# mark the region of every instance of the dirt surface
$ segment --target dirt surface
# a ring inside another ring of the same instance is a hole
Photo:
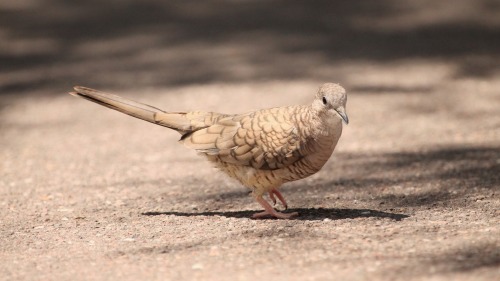
[[[277,1],[105,1],[25,1],[0,2],[0,249],[0,280],[500,280],[500,29],[499,4],[495,1],[404,1],[342,1],[334,6],[328,1]],[[177,133],[118,113],[64,93],[76,84],[100,88],[171,111],[202,110],[235,113],[259,108],[310,102],[319,84],[328,81],[341,83],[349,92],[347,109],[350,121],[332,158],[320,172],[310,178],[285,185],[282,190],[292,210],[301,212],[297,220],[252,220],[249,215],[261,209],[244,188],[218,172],[196,154],[177,143]]]

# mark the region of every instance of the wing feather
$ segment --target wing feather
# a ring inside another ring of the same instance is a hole
[[[188,135],[184,136],[182,140],[184,145],[206,155],[218,157],[221,161],[233,164],[253,167],[257,169],[279,169],[292,164],[303,157],[301,148],[304,144],[300,139],[293,121],[286,116],[293,116],[292,108],[281,108],[258,111],[242,115],[222,116],[214,124],[202,129],[192,132]]]

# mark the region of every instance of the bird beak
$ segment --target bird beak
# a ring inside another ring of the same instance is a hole
[[[339,108],[335,110],[339,115],[345,123],[347,125],[349,123],[349,119],[345,111],[344,107],[339,107]]]

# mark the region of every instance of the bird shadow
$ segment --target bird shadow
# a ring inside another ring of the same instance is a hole
[[[409,215],[396,213],[390,213],[368,209],[348,209],[326,208],[297,208],[293,209],[289,209],[288,212],[297,212],[300,214],[293,219],[311,221],[328,219],[333,220],[365,218],[386,218],[398,221],[409,217]],[[231,218],[251,218],[251,216],[260,210],[246,210],[244,211],[215,211],[197,212],[159,211],[155,211],[140,213],[145,216],[152,216],[169,215],[185,217],[208,216],[221,216]],[[265,219],[276,219],[271,217],[266,217]]]

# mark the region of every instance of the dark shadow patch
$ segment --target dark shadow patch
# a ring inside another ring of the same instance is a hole
[[[368,218],[388,218],[397,221],[399,221],[410,216],[404,214],[390,213],[367,209],[347,209],[313,208],[298,208],[296,209],[290,209],[286,212],[298,212],[299,216],[293,219],[300,220],[322,220],[326,219],[337,220],[345,219]],[[142,215],[149,216],[169,215],[189,217],[198,216],[220,216],[236,218],[251,218],[252,215],[261,211],[257,210],[247,210],[245,211],[223,211],[217,212],[213,211],[205,212],[178,212],[174,211],[156,212],[155,211],[142,213]]]
[[[498,244],[492,243],[490,244],[469,245],[461,249],[451,251],[439,257],[434,258],[433,264],[442,264],[446,267],[442,271],[459,272],[465,272],[475,270],[481,268],[493,267],[498,269],[500,266],[500,248]]]
[[[331,179],[320,178],[315,184],[306,187],[297,182],[283,188],[284,193],[291,195],[306,192],[312,192],[325,195],[340,194],[349,191],[363,190],[364,198],[357,198],[361,200],[381,202],[386,207],[407,207],[430,206],[437,204],[446,204],[455,200],[466,200],[473,197],[479,193],[493,194],[500,184],[500,146],[470,146],[460,147],[443,147],[430,150],[409,152],[385,153],[335,153],[335,161],[330,161],[320,173],[329,173],[341,175],[337,178]],[[396,189],[388,193],[386,189]]]
[[[405,9],[397,2],[387,0],[375,1],[333,1],[321,0],[312,2],[295,0],[279,1],[141,1],[83,1],[43,0],[43,6],[50,9],[38,9],[38,4],[28,4],[13,10],[0,4],[0,25],[5,26],[2,40],[12,42],[0,56],[0,74],[8,73],[13,79],[3,79],[0,85],[0,94],[42,92],[60,93],[69,90],[72,85],[82,83],[110,89],[114,85],[138,88],[220,82],[264,81],[284,79],[309,78],[320,80],[330,80],[333,74],[327,70],[324,75],[317,71],[318,66],[330,66],[349,61],[368,61],[388,63],[411,59],[429,59],[454,62],[458,65],[457,76],[490,77],[499,71],[499,64],[495,63],[500,55],[500,30],[487,19],[498,7],[492,0],[450,1],[450,9],[467,10],[469,16],[458,16],[430,24],[412,19],[426,13],[425,5],[416,5],[414,10]],[[241,71],[233,66],[237,63],[252,71]],[[397,20],[403,12],[409,16],[406,21]],[[392,19],[396,21],[389,27],[383,23]],[[156,54],[152,60],[146,53]],[[386,88],[376,92],[387,92]]]
[[[435,276],[437,274],[460,273],[469,272],[486,268],[498,268],[500,265],[500,249],[497,243],[483,243],[471,244],[469,242],[457,248],[435,254],[427,255],[419,255],[411,258],[403,266],[389,270],[389,279],[393,275],[401,277],[401,274],[406,276],[413,277]]]

